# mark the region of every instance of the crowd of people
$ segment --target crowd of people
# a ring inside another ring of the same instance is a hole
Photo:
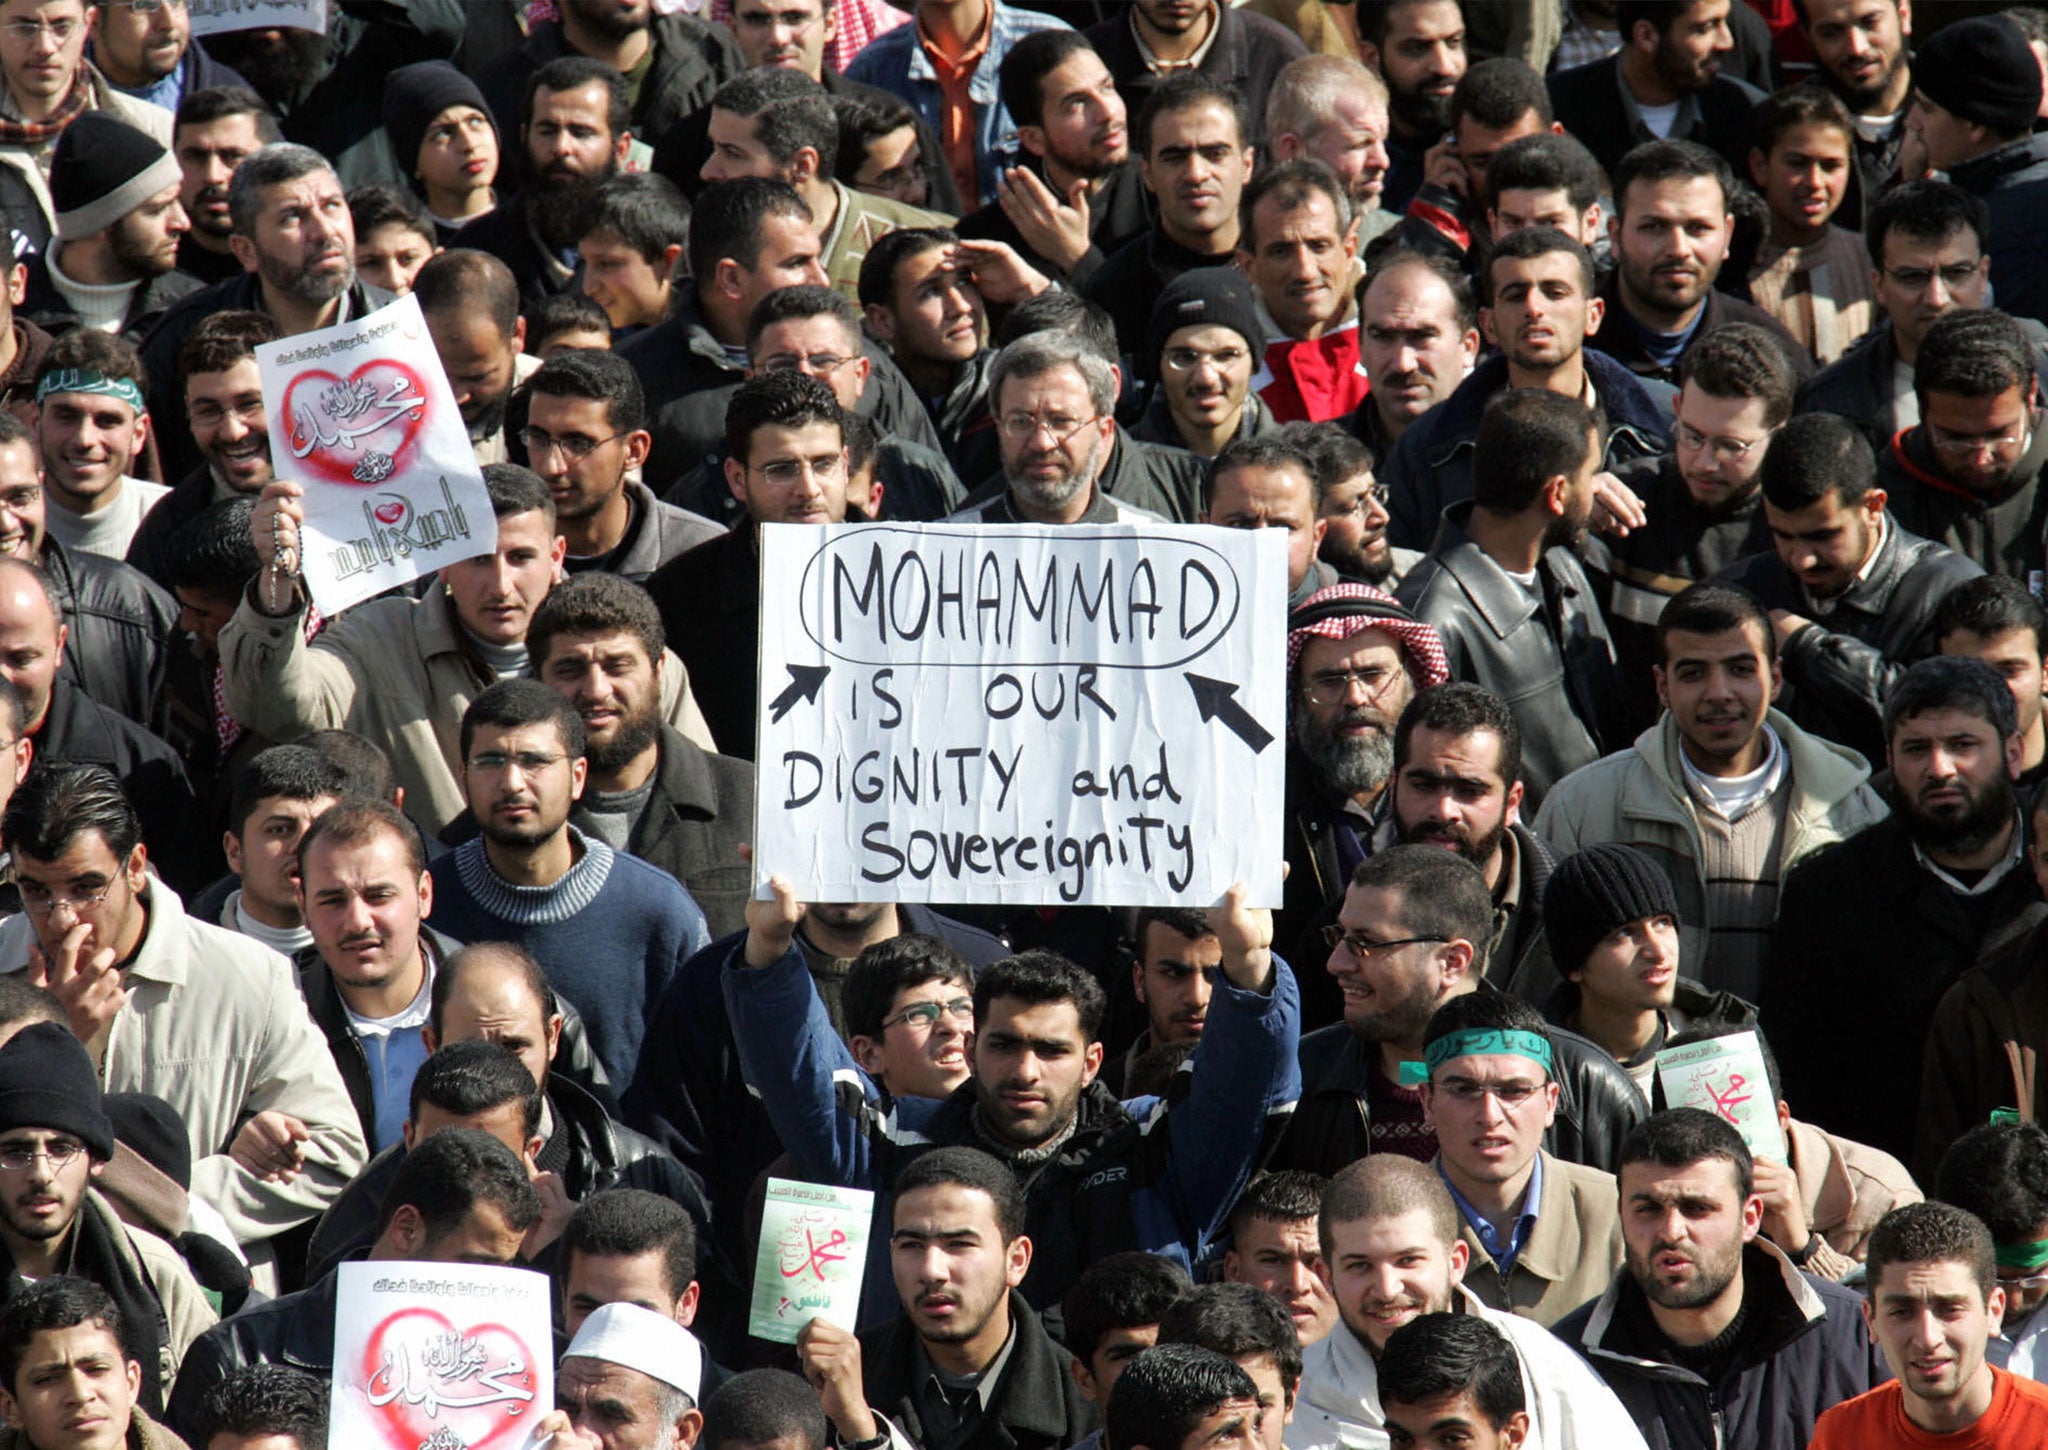
[[[1834,0],[332,0],[323,33],[175,0],[0,0],[0,1196],[0,1450],[315,1450],[329,1444],[343,1266],[360,1261],[524,1266],[546,1276],[556,1397],[530,1429],[559,1450],[1632,1450],[2048,1446],[2048,429],[2048,11]],[[1284,899],[1136,907],[801,901],[777,861],[752,859],[763,598],[762,524],[1278,528],[1286,537]],[[299,569],[308,482],[274,440],[256,349],[361,317],[415,298],[489,493],[495,548],[327,618]],[[749,1317],[769,1177],[873,1193],[859,1308],[772,1344]],[[1659,1067],[1683,1051],[1754,1054],[1710,1112]]]

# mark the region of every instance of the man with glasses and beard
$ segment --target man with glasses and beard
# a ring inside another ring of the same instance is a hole
[[[1664,1446],[1739,1444],[1761,1450],[1803,1450],[1821,1413],[1890,1377],[1862,1326],[1859,1294],[1795,1267],[1760,1231],[1764,1211],[1749,1150],[1736,1130],[1717,1116],[1694,1107],[1658,1112],[1624,1142],[1618,1181],[1626,1259],[1601,1297],[1575,1310],[1554,1327],[1559,1337],[1582,1353],[1640,1425],[1662,1425]]]
[[[2013,933],[2040,893],[2024,859],[2024,834],[2013,786],[2022,746],[2012,694],[1996,671],[1975,658],[1944,656],[1916,662],[1895,684],[1886,698],[1885,733],[1893,778],[1893,814],[1795,869],[1785,882],[1764,980],[1762,1019],[1785,1069],[1784,1096],[1827,1130],[1902,1156],[1910,1150],[1923,1051],[1938,1001],[1952,982]],[[1872,1064],[1889,1064],[1896,1071],[1872,1072]]]

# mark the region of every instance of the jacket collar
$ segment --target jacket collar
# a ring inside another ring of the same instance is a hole
[[[1647,1354],[1656,1346],[1622,1342],[1617,1335],[1616,1319],[1623,1293],[1639,1293],[1625,1265],[1617,1270],[1597,1302],[1575,1346],[1598,1366],[1623,1365],[1651,1377],[1702,1386],[1706,1381],[1693,1372]],[[1785,1321],[1785,1331],[1770,1343],[1764,1357],[1769,1357],[1827,1316],[1826,1304],[1801,1272],[1773,1243],[1760,1237],[1750,1242],[1743,1254],[1744,1275],[1773,1275],[1772,1284],[1777,1291],[1769,1296],[1769,1309]]]
[[[1007,1296],[1015,1336],[986,1412],[995,1423],[1036,1440],[1051,1441],[1070,1432],[1064,1411],[1064,1359],[1046,1332],[1036,1312],[1014,1288]],[[914,1402],[918,1341],[908,1319],[899,1315],[877,1333],[869,1348],[870,1391],[882,1406]]]
[[[1475,505],[1469,500],[1451,505],[1444,513],[1430,551],[1445,571],[1452,574],[1497,638],[1504,640],[1529,619],[1539,614],[1541,606],[1469,537],[1466,526]],[[1549,576],[1551,584],[1561,590],[1569,586],[1556,577],[1548,548],[1538,561],[1538,577]]]
[[[657,782],[659,792],[681,816],[693,813],[707,816],[715,813],[718,805],[716,789],[703,750],[671,727],[664,725],[658,738]]]
[[[146,884],[147,919],[144,932],[134,957],[125,968],[126,975],[172,986],[183,986],[189,975],[188,919],[179,896],[152,874]]]
[[[1569,1185],[1556,1159],[1539,1148],[1540,1187],[1534,1223],[1513,1262],[1515,1270],[1525,1269],[1550,1284],[1571,1278],[1588,1249],[1568,1195]],[[1476,1238],[1476,1230],[1467,1241]]]
[[[1843,748],[1809,734],[1776,708],[1767,711],[1766,723],[1775,730],[1786,753],[1790,776],[1791,799],[1787,810],[1796,815],[1809,803],[1826,809],[1849,797],[1869,779],[1869,765]],[[1672,807],[1667,810],[1625,791],[1621,799],[1622,814],[1630,817],[1692,821],[1685,801],[1690,800],[1681,763],[1682,744],[1675,721],[1668,710],[1634,742],[1635,753],[1668,793]]]
[[[2029,134],[1987,153],[1948,168],[1949,180],[1973,194],[1981,194],[1995,185],[2003,176],[2048,161],[2048,135]]]
[[[1664,412],[1640,379],[1621,362],[1589,346],[1582,351],[1584,366],[1609,427],[1609,439],[1623,428],[1641,436],[1645,454],[1661,453],[1670,431]],[[1472,446],[1481,412],[1493,396],[1509,388],[1507,360],[1498,353],[1480,363],[1440,406],[1442,421],[1429,440],[1436,445],[1429,460],[1432,466],[1441,466],[1461,448]]]

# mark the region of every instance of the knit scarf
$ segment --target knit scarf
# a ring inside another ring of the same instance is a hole
[[[971,1126],[985,1149],[1017,1171],[1034,1169],[1050,1161],[1074,1134],[1078,1123],[1078,1113],[1071,1117],[1062,1129],[1044,1143],[1032,1148],[1019,1148],[998,1136],[988,1125],[981,1106],[978,1102],[971,1110]]]
[[[21,120],[0,114],[0,144],[36,149],[55,140],[70,123],[87,108],[91,90],[86,69],[82,65],[73,88],[56,112],[42,121]]]

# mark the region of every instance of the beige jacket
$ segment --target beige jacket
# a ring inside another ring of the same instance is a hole
[[[129,1243],[133,1258],[150,1282],[162,1306],[168,1330],[159,1371],[164,1397],[168,1400],[177,1371],[194,1339],[218,1323],[218,1315],[184,1259],[172,1245],[154,1234],[121,1221],[110,1202],[95,1189],[87,1189],[79,1212],[97,1214],[106,1228],[126,1236],[114,1240]]]
[[[146,889],[149,918],[141,944],[124,974],[131,998],[110,1026],[100,1077],[107,1092],[147,1092],[167,1100],[186,1123],[193,1163],[191,1192],[222,1213],[239,1243],[255,1244],[319,1215],[368,1161],[359,1120],[321,1031],[314,1025],[287,960],[251,938],[191,919],[175,893],[152,877]],[[307,1125],[306,1170],[290,1183],[265,1182],[235,1163],[225,1150],[247,1117],[269,1109],[289,1114]],[[0,973],[25,972],[34,935],[28,916],[20,913],[0,923]]]
[[[165,1426],[150,1419],[138,1406],[133,1410],[130,1427],[123,1441],[123,1450],[191,1450],[187,1443]],[[25,1431],[9,1426],[0,1426],[0,1450],[38,1450]]]
[[[1790,1134],[1794,1174],[1810,1225],[1824,1240],[1804,1268],[1817,1275],[1839,1282],[1865,1260],[1870,1233],[1887,1211],[1923,1201],[1922,1192],[1900,1160],[1881,1150],[1832,1135],[1794,1118]]]
[[[1613,1175],[1541,1153],[1543,1181],[1536,1223],[1506,1282],[1469,1223],[1461,1225],[1461,1235],[1471,1252],[1464,1285],[1489,1307],[1516,1313],[1547,1327],[1603,1292],[1623,1257],[1617,1181]]]
[[[461,716],[494,676],[467,646],[443,585],[437,579],[419,599],[391,596],[372,599],[341,614],[309,646],[304,640],[304,615],[270,617],[245,598],[219,637],[228,709],[246,728],[282,743],[319,729],[343,728],[364,736],[386,749],[405,794],[404,809],[431,836],[438,835],[465,807],[458,771]],[[664,719],[707,751],[716,749],[689,688],[683,663],[668,650],[663,671]]]
[[[838,181],[831,182],[838,199],[838,208],[832,227],[822,239],[821,264],[830,284],[858,303],[858,278],[865,256],[880,238],[897,229],[950,226],[952,218],[893,200],[851,190]]]

